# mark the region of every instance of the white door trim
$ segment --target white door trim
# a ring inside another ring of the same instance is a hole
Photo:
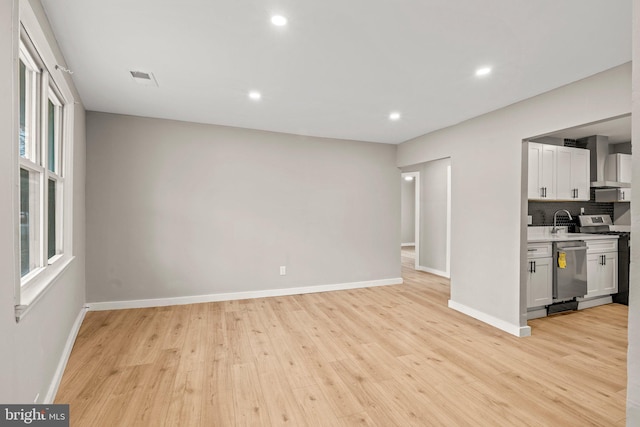
[[[451,164],[449,164],[447,168],[447,213],[446,211],[447,219],[446,242],[446,277],[450,279],[451,250],[451,205],[452,205],[451,201],[452,197],[451,186],[452,177],[451,172]]]

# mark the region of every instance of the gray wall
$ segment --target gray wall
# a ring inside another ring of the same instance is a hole
[[[420,266],[425,267],[433,272],[448,274],[446,262],[447,258],[447,192],[448,188],[447,175],[447,170],[451,163],[449,158],[426,162],[421,170],[422,182],[421,212],[422,222],[420,241]]]
[[[633,15],[634,22],[633,29],[633,91],[632,142],[635,147],[632,152],[633,172],[632,201],[631,212],[632,236],[634,236],[634,243],[631,255],[629,316],[628,321],[629,325],[628,336],[629,347],[628,352],[628,371],[627,376],[628,380],[627,395],[627,426],[640,426],[640,250],[638,245],[640,233],[640,188],[640,151],[640,101],[640,0],[634,0]]]
[[[525,282],[526,260],[526,193],[522,186],[526,179],[526,167],[522,165],[523,157],[522,140],[551,132],[629,113],[631,109],[631,64],[629,63],[496,111],[420,137],[400,145],[398,149],[398,167],[405,166],[451,156],[452,175],[451,302],[459,308],[465,308],[466,312],[514,333],[527,333],[525,292],[521,290]]]
[[[415,180],[407,181],[402,177],[401,184],[401,240],[402,244],[415,243]]]
[[[18,246],[17,233],[18,228],[17,183],[18,170],[14,155],[17,149],[17,138],[13,121],[17,119],[17,99],[14,95],[17,87],[17,55],[18,25],[17,1],[0,1],[0,196],[0,260],[0,336],[2,340],[0,347],[0,403],[30,403],[39,394],[38,402],[42,402],[52,381],[64,347],[73,325],[85,301],[84,242],[84,180],[85,160],[84,110],[81,105],[76,105],[74,161],[75,174],[74,197],[74,253],[76,257],[70,266],[20,322],[16,323],[14,315],[14,284],[20,279],[16,250]],[[51,35],[44,14],[38,2],[32,2],[46,33]],[[59,54],[59,63],[65,64]],[[55,41],[49,36],[50,43]]]
[[[93,302],[165,298],[348,283],[400,277],[400,203],[399,172],[395,165],[396,146],[361,142],[315,138],[210,125],[89,112],[87,116],[87,300]],[[279,276],[279,266],[287,266],[287,276]]]

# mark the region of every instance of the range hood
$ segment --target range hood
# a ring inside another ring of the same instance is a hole
[[[590,173],[591,187],[600,188],[631,188],[630,177],[627,181],[621,181],[620,177],[627,175],[626,173],[620,173],[624,167],[621,164],[621,159],[625,163],[630,160],[630,155],[626,154],[611,153],[609,140],[607,136],[595,135],[578,140],[582,143],[586,144],[586,148],[590,150]]]

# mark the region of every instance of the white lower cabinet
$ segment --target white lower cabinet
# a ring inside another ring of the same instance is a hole
[[[617,239],[587,240],[587,293],[584,298],[588,298],[611,295],[618,292],[618,266]],[[552,243],[528,243],[527,270],[527,309],[544,307],[553,303],[553,272],[554,266],[552,248]]]
[[[550,243],[528,244],[527,291],[527,308],[539,307],[551,304],[552,300],[553,261]]]
[[[527,284],[528,293],[527,296],[527,308],[544,306],[552,303],[552,270],[553,258],[538,258],[529,260],[529,268]]]
[[[618,289],[618,266],[617,239],[610,239],[606,240],[596,240],[587,242],[587,293],[586,298],[608,295],[617,293]]]
[[[616,251],[615,253],[595,254],[587,254],[587,295],[585,295],[586,298],[613,294],[618,292],[618,280],[617,276],[618,268],[618,256]]]

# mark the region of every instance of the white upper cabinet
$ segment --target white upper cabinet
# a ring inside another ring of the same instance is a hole
[[[528,199],[537,199],[542,197],[543,193],[540,183],[540,168],[542,160],[542,144],[529,142],[528,145]]]
[[[572,156],[572,188],[575,188],[575,199],[588,201],[590,198],[590,150],[574,148]]]
[[[556,165],[557,173],[557,199],[571,199],[574,194],[574,189],[572,185],[572,161],[571,157],[572,153],[570,147],[556,147],[557,153],[557,161]]]
[[[631,188],[609,188],[605,189],[595,189],[595,202],[631,202]]]
[[[551,200],[555,199],[556,188],[555,183],[556,179],[555,175],[556,171],[556,146],[530,142],[528,150],[529,151],[528,160],[529,164],[528,199],[547,200]]]
[[[590,200],[590,166],[589,151],[584,149],[535,143],[529,142],[529,152],[528,199],[533,200]]]
[[[605,174],[606,180],[610,181],[626,183],[630,183],[632,176],[632,156],[628,154],[615,153],[617,154],[611,154],[607,156],[605,164]]]
[[[555,148],[557,152],[556,159],[556,199],[561,200],[590,200],[589,176],[590,174],[589,150],[559,146]]]

